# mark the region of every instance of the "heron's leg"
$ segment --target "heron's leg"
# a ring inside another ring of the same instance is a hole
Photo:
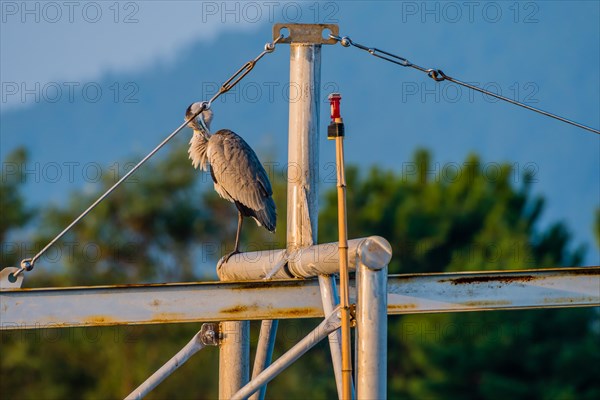
[[[238,209],[238,224],[234,249],[231,253],[227,254],[224,258],[224,262],[226,263],[229,259],[232,256],[240,252],[239,249],[239,243],[243,222],[243,218],[242,214]]]
[[[241,233],[241,231],[243,223],[243,217],[242,213],[238,210],[238,225],[236,235],[235,245],[234,250],[232,254],[240,253],[239,252],[239,245]]]

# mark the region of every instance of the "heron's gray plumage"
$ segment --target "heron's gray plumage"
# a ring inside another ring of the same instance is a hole
[[[221,129],[209,138],[206,152],[212,175],[215,182],[215,189],[220,196],[234,203],[238,202],[252,211],[255,215],[244,215],[254,218],[259,224],[271,231],[275,230],[276,218],[275,206],[272,196],[272,188],[266,172],[252,148],[239,136],[230,130]]]
[[[252,148],[238,135],[227,129],[221,129],[211,136],[209,129],[213,113],[207,109],[188,125],[194,130],[188,153],[194,167],[210,171],[214,182],[214,188],[221,197],[235,204],[240,215],[236,240],[236,253],[239,239],[242,217],[253,217],[259,226],[263,226],[270,231],[274,231],[276,226],[276,207],[272,197],[272,188],[266,172]],[[187,109],[186,118],[190,117],[195,111],[193,107],[198,107],[196,102]]]

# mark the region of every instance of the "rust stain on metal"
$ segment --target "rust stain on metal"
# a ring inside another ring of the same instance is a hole
[[[160,300],[156,299],[155,299],[151,302],[151,306],[157,307],[158,306],[161,304]]]
[[[287,289],[291,287],[301,287],[306,285],[306,283],[312,280],[296,279],[293,280],[289,280],[279,281],[275,280],[271,281],[254,281],[246,283],[240,284],[240,286],[230,288],[233,290],[241,290],[258,289],[275,288],[281,286],[283,282],[285,288]]]
[[[151,320],[147,322],[149,323],[166,322],[172,322],[188,320],[189,318],[183,313],[171,313],[165,312],[167,313],[161,313],[153,314]]]
[[[388,310],[406,310],[415,309],[418,307],[417,304],[411,303],[407,303],[405,304],[389,304],[388,306]]]
[[[562,304],[583,303],[583,304],[598,303],[600,306],[600,297],[596,296],[597,297],[591,296],[585,296],[583,297],[570,297],[550,298],[546,298],[543,300],[544,304]]]
[[[453,285],[476,284],[491,282],[504,283],[504,284],[529,282],[537,278],[532,275],[519,275],[515,276],[474,276],[455,278],[440,280],[440,282],[449,282]]]
[[[223,309],[221,311],[222,313],[229,314],[234,314],[247,312],[251,310],[257,310],[258,306],[255,304],[251,304],[253,305],[237,305],[229,308]]]
[[[599,276],[600,274],[600,267],[594,266],[596,267],[584,267],[573,270],[566,272],[570,275],[590,275]]]
[[[107,325],[116,324],[120,322],[120,321],[111,317],[104,315],[91,315],[82,320],[84,324],[95,325]]]
[[[318,314],[323,313],[321,309],[306,307],[304,308],[296,308],[284,309],[278,310],[278,314],[284,316],[282,315],[289,316],[301,316]]]
[[[485,300],[482,300],[478,301],[469,301],[462,303],[464,305],[470,307],[484,307],[499,306],[504,306],[513,304],[509,301],[504,300],[492,301]]]

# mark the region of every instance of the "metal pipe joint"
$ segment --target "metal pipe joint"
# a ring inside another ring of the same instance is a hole
[[[321,275],[330,275],[339,273],[339,263],[338,242],[333,242],[289,251],[284,249],[242,253],[232,256],[227,263],[220,264],[217,268],[218,277],[223,281],[239,281],[273,279],[309,278]],[[380,270],[390,263],[392,252],[391,246],[387,240],[378,236],[348,240],[348,251],[349,271],[355,271],[359,263],[373,270]]]

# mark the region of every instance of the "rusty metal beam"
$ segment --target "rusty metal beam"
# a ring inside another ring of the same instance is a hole
[[[4,291],[0,292],[0,313],[1,329],[65,327],[72,326],[104,326],[126,324],[229,321],[278,318],[316,317],[323,316],[318,282],[314,281],[285,281],[232,283],[203,283],[136,285],[92,287],[57,288]]]
[[[163,323],[324,317],[318,280],[288,280],[235,283],[200,283],[64,288],[6,290],[0,292],[0,330],[18,329]],[[513,271],[400,275],[390,275],[388,282],[388,314],[473,311],[512,309],[600,306],[600,267],[583,267]],[[352,280],[351,301],[355,302],[356,290]]]
[[[488,272],[425,274],[390,276],[388,284],[388,314],[430,313],[435,312],[457,312],[499,310],[600,306],[600,267],[590,267]]]

